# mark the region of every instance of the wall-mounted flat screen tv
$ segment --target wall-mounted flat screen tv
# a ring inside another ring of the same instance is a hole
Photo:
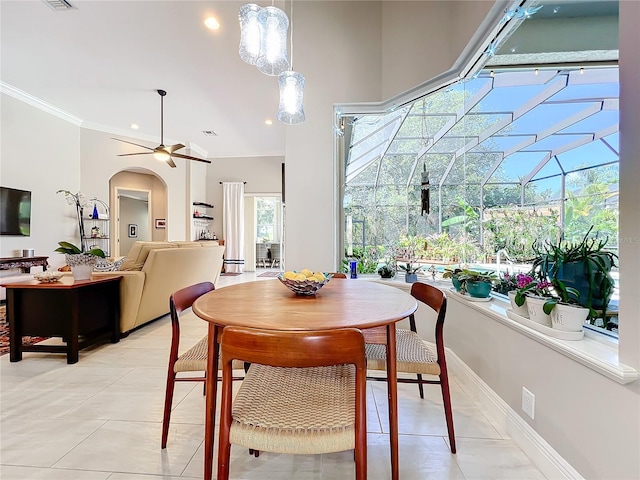
[[[31,192],[22,190],[4,187],[0,187],[0,235],[23,236],[30,236],[31,200]]]

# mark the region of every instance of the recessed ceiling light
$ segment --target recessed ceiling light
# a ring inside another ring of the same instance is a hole
[[[204,22],[204,23],[209,29],[216,30],[220,28],[220,24],[218,20],[214,17],[208,17]]]
[[[272,125],[273,123],[271,119],[267,119],[266,121],[265,119],[265,124],[268,125]]]
[[[139,129],[139,126],[138,125],[134,123],[135,124],[131,124],[130,127],[131,128],[135,130]]]

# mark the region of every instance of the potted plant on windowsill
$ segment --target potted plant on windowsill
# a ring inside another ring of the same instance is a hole
[[[523,286],[517,290],[515,297],[515,303],[519,306],[525,305],[525,300],[529,319],[546,326],[551,326],[551,319],[549,313],[543,308],[547,302],[552,296],[550,290],[552,283],[544,279],[540,280],[536,280],[527,275],[528,279],[523,279]]]
[[[67,264],[71,269],[74,279],[75,280],[87,280],[91,278],[91,273],[96,263],[98,258],[105,258],[105,254],[103,250],[99,248],[93,248],[87,252],[83,252],[80,248],[66,241],[58,241],[59,247],[54,251],[65,254],[65,259]]]
[[[408,262],[404,264],[399,264],[398,267],[405,272],[405,282],[409,283],[413,283],[417,281],[417,272],[421,270],[422,266],[418,264],[413,264]]]
[[[591,318],[598,316],[598,311],[605,312],[614,289],[614,281],[611,275],[612,268],[617,266],[617,255],[604,249],[607,243],[608,239],[589,238],[593,225],[580,242],[559,242],[555,244],[547,243],[540,248],[534,247],[536,254],[532,267],[553,281],[558,280],[571,289],[568,294],[571,299],[589,310]],[[573,291],[578,292],[577,296]]]
[[[384,263],[384,264],[378,267],[377,272],[380,276],[382,278],[390,279],[395,277],[396,271],[392,264],[388,263]]]
[[[483,272],[463,269],[458,275],[458,280],[464,283],[466,292],[472,297],[477,298],[488,298],[490,295],[494,281],[498,278],[494,272]]]
[[[462,269],[456,268],[452,269],[446,268],[442,276],[442,279],[451,278],[454,289],[458,292],[465,293],[464,286],[464,282],[460,280],[459,276],[462,272]]]
[[[543,306],[543,311],[550,315],[552,327],[559,330],[570,332],[580,332],[583,328],[584,322],[587,318],[589,314],[589,309],[581,306],[577,299],[580,295],[579,291],[571,287],[567,287],[561,280],[554,279],[552,282],[554,292],[554,296],[547,300]]]
[[[529,275],[521,273],[514,275],[504,274],[505,289],[511,305],[511,310],[515,313],[528,319],[529,315],[526,303],[526,292],[528,287],[532,288],[535,280]]]

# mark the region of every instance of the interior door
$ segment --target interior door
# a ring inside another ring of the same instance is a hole
[[[147,190],[132,190],[119,188],[117,191],[117,215],[116,228],[117,236],[116,243],[117,249],[116,256],[126,256],[134,242],[139,240],[148,241],[152,241],[151,219],[149,207],[151,192]]]

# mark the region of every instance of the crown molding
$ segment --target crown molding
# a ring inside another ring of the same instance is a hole
[[[82,126],[83,122],[81,118],[77,117],[42,100],[4,82],[0,81],[0,92],[8,95],[16,99],[48,113],[77,126]]]

